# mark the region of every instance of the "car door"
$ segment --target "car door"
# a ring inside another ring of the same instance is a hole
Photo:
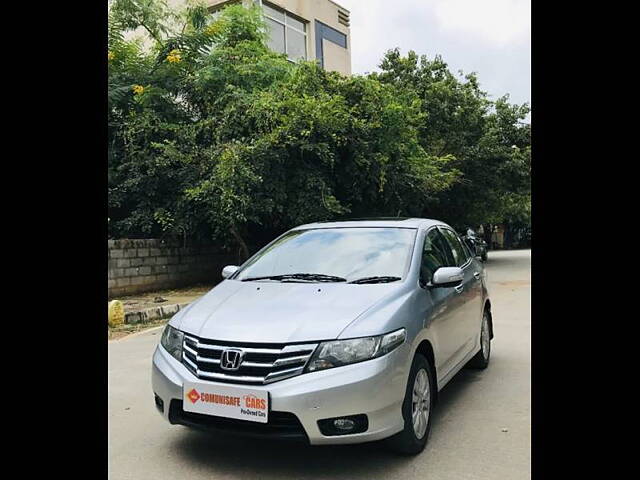
[[[424,239],[421,262],[420,283],[426,294],[420,296],[421,309],[423,313],[425,324],[431,331],[434,342],[434,352],[436,367],[439,379],[443,377],[455,366],[456,354],[459,347],[460,327],[458,319],[464,315],[458,310],[464,306],[454,288],[450,287],[431,288],[427,287],[437,269],[444,266],[452,266],[453,258],[448,243],[438,229],[434,227],[426,232]]]
[[[478,336],[480,331],[482,311],[482,297],[481,272],[475,260],[464,246],[458,235],[451,229],[444,227],[438,227],[450,246],[453,257],[454,266],[461,267],[465,275],[462,284],[454,289],[457,295],[458,306],[457,311],[459,315],[456,320],[456,341],[458,350],[454,356],[460,361],[473,350],[477,343]]]

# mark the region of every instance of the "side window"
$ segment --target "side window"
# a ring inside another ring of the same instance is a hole
[[[447,240],[448,244],[450,245],[453,256],[453,265],[461,267],[465,263],[466,263],[469,257],[467,251],[458,237],[455,233],[448,229],[442,228],[444,229],[440,229],[443,235]]]
[[[466,251],[467,257],[472,257],[474,256],[475,248],[472,243],[470,239],[467,237],[462,241],[462,244]],[[463,239],[460,236],[461,240]]]
[[[431,281],[434,272],[441,266],[447,266],[451,264],[451,252],[445,240],[437,229],[433,228],[426,235],[423,249],[421,269],[421,281],[426,284]]]

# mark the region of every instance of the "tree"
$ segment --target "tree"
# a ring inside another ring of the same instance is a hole
[[[110,176],[109,181],[110,233],[115,236],[179,235],[185,238],[215,239],[237,247],[243,258],[268,239],[297,224],[352,215],[418,215],[424,200],[434,198],[455,183],[459,171],[449,165],[453,157],[424,147],[420,139],[424,119],[417,93],[370,77],[352,77],[326,72],[313,62],[292,62],[265,47],[265,26],[259,9],[232,5],[214,19],[194,3],[184,13],[167,14],[151,0],[116,0],[112,6],[110,48]],[[120,32],[141,27],[148,33],[148,48],[142,42],[126,41]],[[166,18],[185,20],[181,29],[162,21]]]
[[[510,105],[507,95],[492,102],[480,88],[477,76],[473,73],[456,77],[450,72],[446,63],[438,56],[430,60],[411,51],[404,58],[396,48],[387,52],[380,65],[381,73],[371,75],[380,81],[413,92],[420,100],[422,120],[419,130],[421,146],[427,151],[437,155],[450,155],[454,159],[447,167],[461,171],[461,179],[442,191],[433,199],[424,199],[422,212],[424,216],[440,218],[461,230],[467,226],[500,223],[528,223],[530,208],[530,125],[523,123],[530,110],[528,105]]]

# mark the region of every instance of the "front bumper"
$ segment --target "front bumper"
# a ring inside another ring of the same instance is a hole
[[[154,393],[163,405],[162,415],[168,421],[194,427],[253,436],[260,436],[303,439],[313,445],[359,443],[383,439],[401,431],[404,427],[401,409],[408,374],[407,365],[409,346],[405,343],[391,353],[379,358],[351,365],[304,374],[267,385],[246,385],[247,388],[269,391],[270,405],[270,423],[287,425],[284,429],[262,427],[251,422],[226,422],[218,417],[196,416],[182,414],[183,380],[222,385],[230,385],[225,383],[210,382],[197,378],[185,367],[166,352],[161,346],[157,347],[153,357],[152,384]],[[318,420],[366,413],[369,425],[366,432],[336,436],[324,436],[319,429]],[[294,426],[293,415],[299,422],[297,432]],[[240,388],[244,385],[233,385]]]

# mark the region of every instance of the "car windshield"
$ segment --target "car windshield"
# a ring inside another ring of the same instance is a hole
[[[404,228],[324,228],[316,229],[291,231],[274,242],[261,252],[254,256],[233,279],[239,280],[264,279],[275,276],[287,276],[289,281],[292,275],[303,281],[306,273],[309,281],[359,281],[363,283],[377,283],[376,279],[385,282],[401,280],[405,275],[414,245],[416,230]]]

